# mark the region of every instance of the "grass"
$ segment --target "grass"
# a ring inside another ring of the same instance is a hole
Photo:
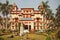
[[[33,33],[29,33],[28,36],[30,40],[46,40],[47,36],[47,34],[45,33],[37,33],[39,34]],[[0,38],[3,38],[5,40],[20,40],[22,38],[24,40],[26,40],[27,36],[27,34],[24,34],[26,35],[19,37],[21,36],[15,36],[14,34],[14,38],[7,38],[13,34],[8,34],[6,35],[0,36]],[[54,36],[55,35],[57,31],[53,32],[49,35],[52,36],[50,35]]]
[[[46,38],[47,37],[43,35],[39,35],[32,33],[30,34],[28,34],[28,37],[32,40],[45,40]],[[14,36],[14,38],[9,38],[7,37],[11,35],[6,35],[0,36],[0,38],[3,38],[5,40],[20,40],[20,38],[23,38],[23,40],[26,40],[27,36],[27,35],[26,33],[25,35],[21,37],[19,36]]]
[[[7,37],[11,35],[3,35],[5,36],[0,36],[0,38],[3,38],[5,40],[19,40],[21,38],[18,36],[14,36],[14,38],[9,38]]]
[[[46,36],[42,35],[35,34],[31,33],[32,34],[28,34],[28,35],[31,40],[35,39],[33,40],[45,40],[46,38]],[[24,38],[28,37],[27,36],[26,37],[27,33],[25,36],[22,37]]]

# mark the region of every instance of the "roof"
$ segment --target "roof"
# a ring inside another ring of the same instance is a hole
[[[37,10],[33,10],[35,11],[33,12],[38,14],[39,13],[40,15],[41,11]]]
[[[21,10],[34,10],[34,8],[21,8]]]
[[[32,18],[20,18],[20,20],[32,20]]]

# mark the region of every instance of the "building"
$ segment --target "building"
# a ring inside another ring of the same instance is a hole
[[[45,22],[44,17],[44,15],[42,15],[42,12],[38,10],[34,10],[34,8],[21,8],[21,10],[18,10],[18,6],[17,8],[16,4],[13,4],[12,8],[10,9],[12,9],[11,12],[10,16],[11,26],[11,30],[19,29],[18,24],[18,23],[22,23],[24,25],[24,29],[31,31],[39,30],[43,29],[43,30],[47,28],[47,27],[44,26],[44,20]],[[42,6],[39,7],[42,8]]]

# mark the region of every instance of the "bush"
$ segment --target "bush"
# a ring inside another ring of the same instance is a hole
[[[14,36],[12,35],[10,36],[7,37],[9,38],[14,38]]]
[[[0,38],[0,40],[4,40],[4,38]]]
[[[49,37],[47,37],[46,40],[51,40],[51,38]]]
[[[47,34],[51,34],[53,31],[54,30],[48,29],[46,32]]]
[[[0,36],[6,35],[4,33],[0,33]]]
[[[1,29],[2,32],[5,32],[5,29]]]
[[[56,35],[57,38],[60,39],[60,31],[58,31],[58,33]]]

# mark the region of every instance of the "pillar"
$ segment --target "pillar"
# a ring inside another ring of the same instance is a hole
[[[28,27],[28,32],[29,30],[29,23],[27,23]]]
[[[31,32],[34,32],[34,24],[35,23],[31,22]]]
[[[23,23],[21,23],[20,30],[20,36],[24,35],[23,34],[24,28],[23,27]]]
[[[37,26],[35,26],[35,30],[37,30]]]

